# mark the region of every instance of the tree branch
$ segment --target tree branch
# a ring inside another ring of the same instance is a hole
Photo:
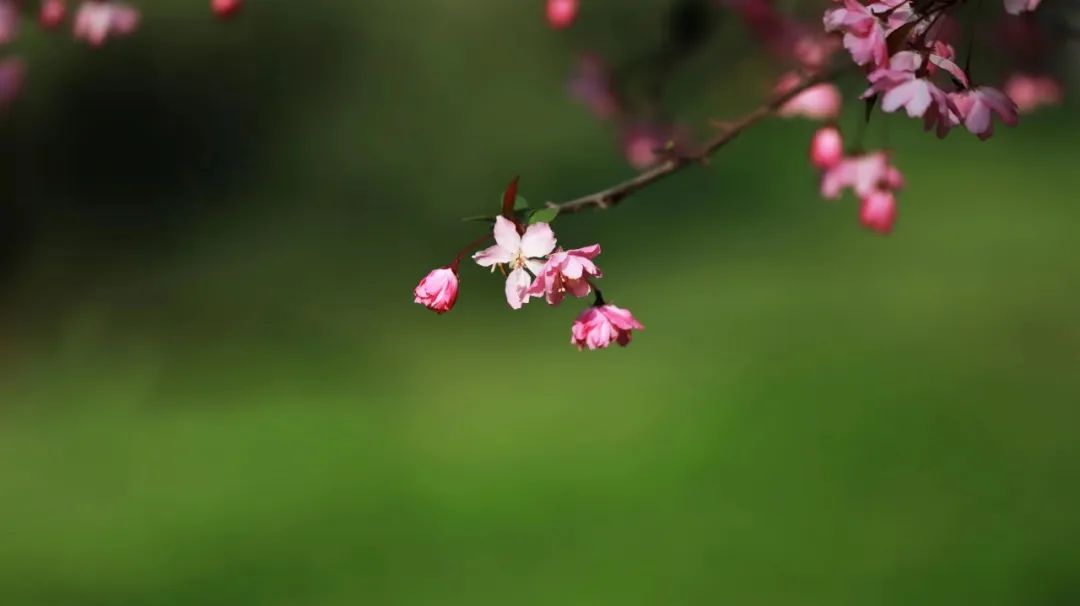
[[[620,183],[600,191],[562,203],[548,203],[547,207],[559,209],[559,215],[579,212],[589,208],[604,210],[616,205],[631,194],[652,184],[693,164],[702,163],[722,147],[737,137],[746,129],[772,114],[789,101],[811,87],[834,79],[842,70],[836,69],[827,71],[808,77],[788,92],[775,96],[771,100],[727,125],[719,132],[707,141],[700,151],[694,154],[669,157],[656,166]]]

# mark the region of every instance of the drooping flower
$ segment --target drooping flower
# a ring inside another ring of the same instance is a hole
[[[845,188],[851,188],[858,197],[863,198],[878,190],[895,190],[903,187],[903,178],[899,170],[890,164],[888,155],[884,150],[861,155],[845,157],[823,173],[821,183],[821,193],[824,198],[837,199]]]
[[[591,291],[588,278],[602,278],[602,272],[591,260],[602,252],[598,243],[591,246],[565,251],[558,250],[550,256],[527,291],[530,297],[545,297],[549,304],[558,306],[567,292],[577,297],[587,296]]]
[[[580,351],[586,348],[591,350],[607,348],[611,343],[617,343],[621,346],[626,346],[631,340],[633,330],[640,330],[645,329],[632,315],[629,311],[610,304],[593,305],[581,313],[572,325],[572,336],[571,343],[577,346]]]
[[[871,6],[866,6],[855,0],[844,0],[843,6],[827,10],[823,18],[825,30],[829,32],[843,32],[843,46],[848,50],[856,64],[865,65],[882,66],[888,62],[887,34],[884,24],[873,11]]]
[[[892,56],[887,67],[876,69],[867,76],[871,86],[863,93],[862,98],[867,99],[881,94],[881,109],[889,114],[903,108],[910,117],[922,117],[926,131],[936,126],[938,137],[944,137],[957,122],[955,118],[958,112],[950,96],[929,78],[939,68],[946,70],[962,86],[969,84],[966,74],[948,58],[929,53],[926,63],[922,53],[911,51],[901,51]],[[949,45],[940,45],[941,50],[951,52]]]
[[[579,9],[579,0],[548,0],[546,7],[546,16],[549,24],[552,28],[559,29],[563,29],[568,27],[572,24],[576,17]]]
[[[1041,2],[1041,0],[1004,0],[1005,11],[1013,15],[1018,15],[1024,12],[1028,12],[1036,10]]]
[[[925,76],[920,76],[918,71],[924,61],[919,53],[911,51],[902,51],[891,57],[888,67],[879,68],[868,75],[871,87],[863,94],[863,98],[868,98],[881,93],[881,109],[889,114],[903,107],[910,117],[923,117],[929,122],[935,121],[939,116],[947,116],[951,108],[951,103],[947,94]]]
[[[993,133],[992,115],[996,114],[1007,126],[1015,126],[1018,122],[1018,110],[1016,104],[1007,96],[999,90],[989,87],[982,86],[950,94],[950,98],[955,106],[957,116],[967,130],[976,135],[982,140],[989,138]]]
[[[782,106],[777,113],[783,117],[802,116],[810,119],[821,120],[835,119],[841,111],[842,99],[839,89],[831,83],[822,83],[811,87],[800,93]],[[774,89],[774,94],[781,95],[790,91],[800,84],[803,80],[797,73],[789,72],[780,77]]]
[[[940,115],[948,111],[949,107],[947,94],[926,78],[913,78],[890,89],[883,96],[881,106],[882,110],[889,114],[903,107],[910,117],[922,117],[929,111],[935,112]]]
[[[877,190],[860,199],[860,221],[866,227],[879,233],[886,234],[891,232],[896,216],[895,198],[893,192],[886,190]]]
[[[80,39],[95,47],[101,46],[109,37],[130,34],[137,28],[140,18],[139,10],[125,3],[115,0],[84,0],[80,6],[74,20],[73,32],[76,39]]]
[[[826,170],[837,165],[843,159],[843,141],[839,130],[832,126],[825,126],[816,131],[811,142],[810,151],[810,159],[812,164],[819,169]]]
[[[494,269],[496,265],[505,264],[511,269],[506,281],[505,292],[508,304],[514,309],[520,309],[529,298],[527,291],[532,281],[530,274],[538,275],[545,265],[540,259],[551,253],[556,248],[556,239],[548,223],[536,223],[528,226],[523,235],[519,233],[516,224],[500,215],[496,220],[493,231],[496,244],[473,255],[473,259],[480,265]]]
[[[1016,105],[1019,113],[1028,113],[1040,107],[1045,106],[1059,105],[1063,99],[1063,90],[1061,84],[1051,77],[1018,73],[1010,77],[1004,85],[1004,92]]]
[[[439,314],[442,314],[451,310],[457,300],[459,283],[456,271],[448,267],[444,267],[433,270],[426,275],[414,289],[414,302],[423,305]]]

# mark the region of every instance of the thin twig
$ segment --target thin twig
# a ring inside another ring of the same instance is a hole
[[[631,194],[691,165],[703,162],[749,127],[774,113],[789,101],[811,87],[834,79],[843,70],[830,70],[807,78],[791,90],[776,96],[766,103],[741,117],[729,123],[715,135],[706,142],[699,152],[693,154],[673,156],[666,159],[654,167],[616,185],[588,195],[562,203],[548,203],[548,207],[559,209],[559,215],[579,212],[589,208],[606,209],[616,205]]]

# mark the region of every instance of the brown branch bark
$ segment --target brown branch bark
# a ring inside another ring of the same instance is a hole
[[[677,172],[693,164],[702,163],[748,128],[773,114],[786,103],[807,89],[835,78],[842,70],[830,70],[808,77],[790,91],[774,97],[764,104],[728,124],[706,142],[699,152],[693,154],[674,156],[666,159],[654,167],[618,184],[585,196],[561,203],[548,203],[549,208],[559,208],[559,215],[579,212],[589,208],[606,209],[616,205],[632,194]]]

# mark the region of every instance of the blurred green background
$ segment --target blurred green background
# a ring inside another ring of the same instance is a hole
[[[578,25],[567,34],[548,30],[538,2],[432,0],[343,2],[253,1],[232,24],[216,23],[201,2],[147,2],[141,32],[94,53],[28,26],[17,46],[28,62],[28,89],[0,126],[5,188],[0,343],[0,603],[14,605],[648,604],[854,605],[1080,604],[1080,371],[1076,106],[1042,112],[982,143],[960,132],[941,143],[905,118],[871,121],[867,144],[890,144],[908,181],[895,234],[883,239],[858,227],[855,201],[823,202],[804,154],[812,123],[770,121],[733,144],[711,163],[642,192],[617,209],[560,219],[554,228],[565,245],[602,244],[605,294],[648,326],[627,349],[578,353],[569,343],[569,325],[585,302],[506,311],[500,279],[465,266],[457,309],[441,318],[411,303],[416,280],[484,229],[457,218],[491,211],[508,178],[522,174],[522,193],[534,201],[574,198],[628,176],[612,130],[565,96],[565,76],[582,49],[624,58],[656,44],[666,0],[587,2]],[[691,127],[745,111],[768,89],[773,73],[732,22],[674,74],[665,97]]]

